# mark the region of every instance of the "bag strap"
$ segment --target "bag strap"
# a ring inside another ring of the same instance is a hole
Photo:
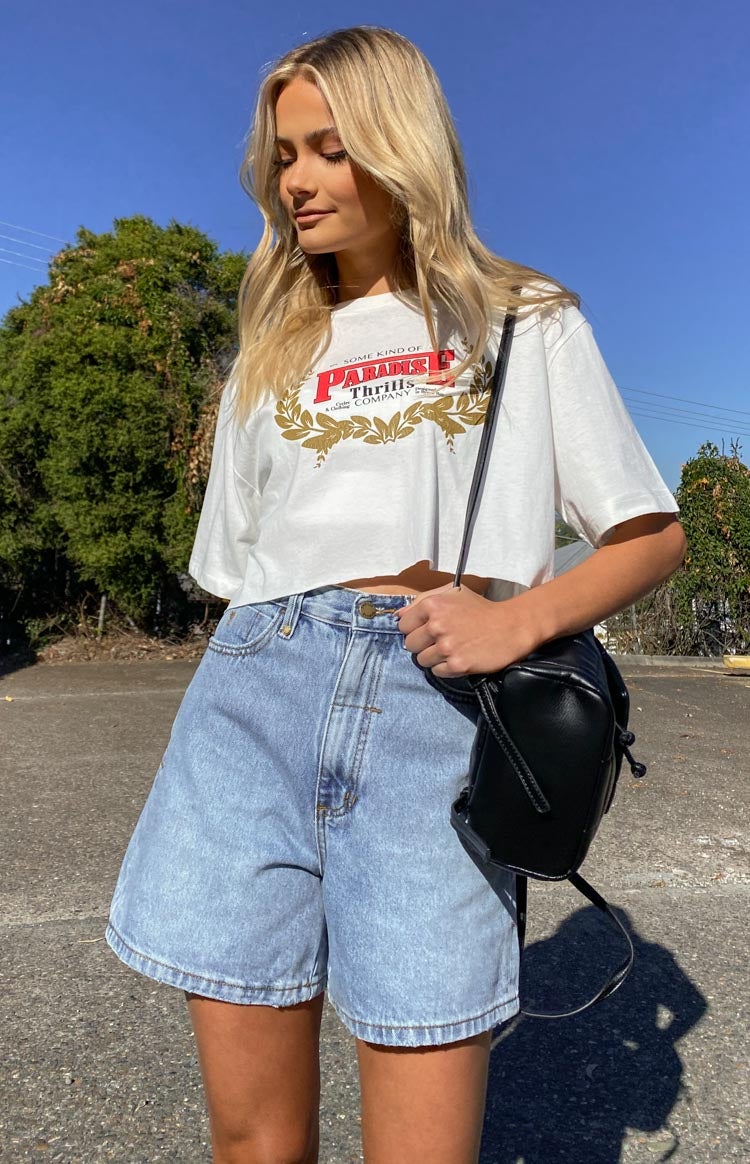
[[[462,542],[452,586],[457,587],[464,569],[479,498],[486,472],[490,449],[496,425],[500,402],[504,389],[516,317],[509,309],[505,316],[483,429],[468,500]],[[629,952],[624,961],[591,999],[577,1008],[560,1012],[535,1012],[522,1009],[522,1013],[531,1017],[554,1019],[577,1015],[607,998],[621,986],[634,963],[634,948],[629,933],[606,901],[578,872],[569,875],[568,881],[617,927],[626,940]],[[474,687],[490,728],[522,782],[536,810],[542,814],[549,810],[549,805],[496,713],[491,698],[482,699],[483,692],[481,686]],[[516,915],[519,944],[519,955],[523,953],[526,929],[528,882],[526,876],[516,875]],[[520,294],[521,286],[513,286],[512,291]]]
[[[533,774],[506,728],[493,702],[486,689],[486,679],[478,676],[478,681],[472,684],[487,725],[504,753],[508,762],[518,777],[534,809],[541,815],[551,812],[549,803]]]
[[[464,569],[479,496],[486,472],[489,451],[496,424],[500,401],[504,388],[516,316],[512,311],[506,311],[493,378],[480,444],[469,494],[462,541],[456,572],[452,583],[454,587],[458,587]],[[521,286],[513,286],[512,292],[520,294]]]
[[[615,925],[624,937],[629,951],[623,962],[593,997],[583,1004],[573,1009],[559,1012],[537,1012],[520,1008],[523,1014],[531,1017],[555,1019],[577,1015],[602,1001],[619,989],[633,965],[635,953],[630,934],[604,898],[578,873],[571,873],[568,878],[572,885],[582,894]],[[523,952],[526,930],[528,883],[526,876],[516,875],[516,914],[519,945],[519,953]]]

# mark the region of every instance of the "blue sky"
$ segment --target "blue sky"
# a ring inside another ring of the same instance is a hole
[[[327,30],[362,23],[391,26],[416,42],[436,68],[455,118],[469,168],[472,211],[480,236],[494,251],[552,274],[578,292],[602,352],[667,483],[675,489],[682,464],[704,440],[743,439],[743,460],[750,463],[750,407],[747,309],[750,88],[750,5],[741,0],[634,0],[615,4],[610,0],[421,2],[319,0],[315,5],[179,0],[5,2],[3,9],[1,154],[5,163],[0,208],[0,314],[46,277],[44,261],[82,225],[100,233],[116,218],[142,212],[164,226],[172,218],[199,226],[223,248],[251,250],[260,233],[260,218],[236,178],[261,68],[295,44]]]

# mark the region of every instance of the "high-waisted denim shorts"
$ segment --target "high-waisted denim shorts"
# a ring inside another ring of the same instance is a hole
[[[324,990],[345,1026],[358,1038],[395,1047],[447,1044],[491,1028],[518,1012],[518,955],[513,875],[490,886],[462,847],[450,823],[450,806],[466,782],[478,711],[472,702],[451,702],[405,646],[395,612],[413,596],[371,594],[332,585],[272,600],[226,609],[181,702],[158,772],[126,852],[115,890],[106,938],[122,961],[147,976],[187,991],[227,1002],[282,1007],[310,999]]]

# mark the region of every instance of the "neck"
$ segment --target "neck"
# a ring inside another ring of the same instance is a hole
[[[396,246],[385,244],[381,240],[371,248],[354,254],[348,251],[336,252],[338,292],[339,302],[396,290],[394,271],[396,255]]]

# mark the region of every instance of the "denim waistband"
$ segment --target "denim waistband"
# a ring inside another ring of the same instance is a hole
[[[273,599],[271,604],[285,608],[283,629],[288,628],[285,634],[291,634],[301,613],[322,621],[367,631],[375,631],[379,633],[401,633],[394,612],[407,605],[415,598],[415,594],[375,594],[333,585],[328,585]]]

